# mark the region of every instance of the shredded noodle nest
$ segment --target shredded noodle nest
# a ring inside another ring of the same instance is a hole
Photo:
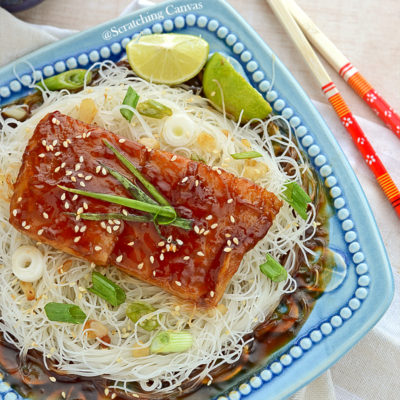
[[[93,123],[119,135],[135,140],[152,138],[158,141],[161,149],[188,157],[195,154],[209,165],[220,167],[239,176],[246,176],[262,165],[265,172],[255,177],[256,183],[279,196],[283,190],[283,184],[288,181],[301,182],[302,173],[309,167],[297,148],[288,123],[289,136],[277,131],[271,136],[267,133],[268,125],[276,116],[267,121],[256,121],[240,126],[212,108],[207,100],[188,90],[153,84],[129,75],[129,71],[110,62],[104,62],[97,65],[99,76],[96,86],[88,87],[77,93],[43,91],[44,103],[29,120],[22,123],[11,119],[0,121],[3,127],[0,137],[0,235],[0,286],[0,328],[6,340],[15,345],[24,357],[30,348],[42,352],[45,365],[50,357],[58,368],[66,372],[88,377],[102,375],[114,381],[115,385],[129,391],[129,382],[136,382],[146,391],[170,392],[179,387],[186,379],[200,380],[211,376],[212,370],[223,363],[233,363],[239,359],[245,344],[244,336],[249,333],[273,311],[283,294],[295,290],[295,281],[290,275],[296,260],[296,252],[312,253],[304,244],[315,232],[315,211],[312,207],[307,222],[295,215],[285,202],[265,238],[244,256],[221,301],[221,306],[205,313],[156,287],[129,276],[115,268],[99,268],[100,272],[122,287],[128,296],[126,302],[117,308],[111,307],[103,300],[87,291],[93,267],[87,262],[33,241],[17,231],[9,223],[9,201],[25,147],[39,120],[51,111],[58,110],[72,117],[77,117],[81,101],[86,98],[93,99],[98,110]],[[140,94],[140,100],[156,100],[169,107],[176,113],[186,113],[197,126],[193,142],[183,146],[173,147],[164,142],[162,132],[164,121],[141,116],[136,110],[132,109],[135,114],[131,124],[120,115],[120,108],[129,84]],[[140,327],[141,319],[135,325],[126,315],[126,305],[135,301],[143,301],[152,305],[161,329],[190,331],[194,341],[191,349],[183,353],[135,357],[131,350],[138,345],[148,347],[156,332],[147,332]],[[48,321],[43,307],[50,301],[77,304],[91,319],[98,320],[108,328],[112,344],[105,350],[97,341],[89,339],[83,332],[83,326]],[[11,270],[11,256],[18,247],[26,244],[36,245],[44,256],[46,267],[43,277],[33,284],[36,294],[36,300],[28,302]],[[287,281],[276,285],[260,272],[259,265],[265,262],[266,252],[277,258],[287,253],[285,268],[289,273]],[[230,154],[249,150],[248,144],[262,155],[255,166],[246,160],[233,160]],[[283,144],[287,149],[279,156],[274,156],[273,144]],[[212,145],[212,151],[197,137],[205,132]],[[66,260],[73,260],[72,268],[65,272],[58,270]],[[292,165],[290,177],[281,166],[285,163]],[[290,157],[290,151],[296,151],[300,162]]]

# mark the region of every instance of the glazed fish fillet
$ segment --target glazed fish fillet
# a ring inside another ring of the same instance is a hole
[[[237,270],[244,254],[251,249],[265,236],[281,206],[281,202],[276,196],[246,179],[240,178],[222,170],[163,151],[149,149],[140,144],[118,136],[101,128],[81,122],[58,112],[50,113],[40,121],[25,151],[10,207],[10,222],[17,229],[34,239],[51,245],[60,250],[103,266],[114,266],[129,274],[203,307],[215,306],[222,296],[230,280]],[[135,183],[135,178],[123,167],[114,155],[103,143],[105,139],[123,153],[175,208],[179,216],[193,221],[193,229],[188,231],[171,225],[159,226],[159,232],[152,222],[102,221],[88,221],[76,216],[82,213],[125,213],[140,214],[140,212],[84,196],[63,191],[58,185],[84,190],[131,197],[123,187],[102,165],[115,169]]]

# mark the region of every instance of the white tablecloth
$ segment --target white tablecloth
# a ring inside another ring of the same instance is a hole
[[[329,370],[290,398],[294,400],[400,400],[400,288],[400,222],[372,175],[353,145],[349,136],[331,108],[325,104],[315,101],[315,105],[325,119],[352,165],[370,203],[383,238],[392,265],[395,278],[396,293],[392,305],[380,322],[349,352]],[[19,20],[0,8],[0,66],[51,42],[70,35],[73,31],[53,27],[28,24]],[[400,187],[400,142],[387,128],[365,119],[357,119],[383,161],[396,183]],[[146,0],[135,0],[122,12],[125,14],[152,3]]]

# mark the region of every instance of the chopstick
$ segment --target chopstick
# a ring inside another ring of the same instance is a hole
[[[362,155],[367,164],[375,176],[377,181],[400,218],[400,193],[389,174],[348,107],[332,80],[304,35],[282,0],[267,0],[274,13],[280,21],[302,55],[318,82],[323,92],[328,99],[344,126],[351,136],[355,145]]]
[[[300,7],[294,0],[286,0],[286,4],[289,11],[308,39],[318,50],[328,62],[336,71],[368,105],[389,128],[400,138],[400,117],[384,99],[361,74],[335,45],[315,24],[311,19]]]

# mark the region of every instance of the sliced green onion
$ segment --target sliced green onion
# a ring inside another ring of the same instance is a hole
[[[83,87],[85,82],[85,75],[86,77],[86,84],[90,83],[92,79],[92,73],[84,69],[73,69],[48,78],[42,82],[38,82],[36,85],[44,89],[46,88],[51,91],[55,91],[64,89],[71,90],[75,90],[79,89]]]
[[[58,187],[65,191],[93,198],[111,203],[122,205],[126,207],[150,213],[158,216],[158,215],[172,219],[176,219],[176,212],[172,207],[168,206],[161,206],[153,204],[149,204],[144,202],[123,197],[114,195],[93,192],[70,188],[58,185]]]
[[[150,348],[150,353],[175,353],[187,351],[192,346],[193,342],[192,336],[189,332],[183,331],[179,332],[169,331],[164,331],[157,334],[153,339]]]
[[[137,92],[130,86],[129,86],[126,94],[122,104],[125,105],[129,106],[135,109],[139,100],[139,96]],[[120,112],[123,117],[130,122],[131,122],[134,112],[128,109],[122,108],[121,107]]]
[[[167,116],[171,116],[173,114],[172,110],[168,107],[154,100],[147,100],[142,102],[137,105],[137,109],[140,114],[149,117],[159,119],[161,119]]]
[[[246,152],[235,153],[231,154],[231,157],[235,159],[251,159],[261,157],[263,155],[256,151],[248,151]]]
[[[121,213],[83,213],[79,214],[81,219],[86,220],[94,220],[98,221],[107,220],[111,220],[115,219],[133,222],[154,222],[154,218],[150,215],[138,215],[130,214],[126,215]],[[191,230],[193,225],[193,220],[177,217],[174,221],[170,223],[171,226],[175,226],[182,229],[187,230]],[[72,213],[68,213],[66,214],[75,216],[78,214]]]
[[[111,150],[125,167],[137,178],[153,197],[160,205],[171,206],[168,202],[156,188],[148,181],[128,159],[113,146],[108,142],[104,139],[104,144]]]
[[[112,305],[117,306],[123,303],[126,299],[126,295],[123,289],[103,275],[93,270],[92,275],[92,280],[93,286],[87,289],[91,292],[102,298]]]
[[[131,195],[137,200],[152,204],[159,204],[149,196],[141,189],[127,178],[112,168],[100,163],[100,165],[107,169],[111,175],[115,177],[124,187],[124,188],[128,190]]]
[[[127,309],[126,314],[132,321],[136,323],[139,319],[148,314],[156,311],[156,308],[147,303],[143,302],[135,302],[128,305]],[[151,316],[153,317],[147,319],[139,324],[139,326],[148,331],[151,331],[157,328],[159,324],[155,316]]]
[[[308,217],[307,212],[307,204],[311,202],[311,198],[308,195],[298,184],[294,182],[284,184],[286,188],[283,193],[283,198],[288,204],[292,206],[295,211],[306,221]]]
[[[192,153],[190,157],[191,160],[199,162],[206,163],[204,159],[203,159],[196,153]]]
[[[271,256],[268,253],[266,257],[266,262],[260,265],[260,271],[274,282],[280,282],[287,279],[287,272],[283,266]]]
[[[86,318],[86,314],[82,311],[80,307],[76,305],[63,303],[50,302],[45,305],[44,309],[47,316],[50,321],[64,322],[78,324],[82,324]]]

